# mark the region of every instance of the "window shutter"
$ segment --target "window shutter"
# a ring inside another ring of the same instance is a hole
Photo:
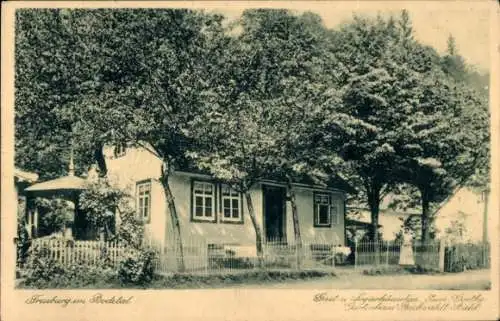
[[[330,195],[330,202],[331,216],[332,224],[334,225],[338,225],[339,223],[339,216],[338,199]]]

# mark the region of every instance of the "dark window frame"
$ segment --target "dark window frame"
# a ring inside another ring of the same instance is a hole
[[[145,180],[137,181],[136,184],[135,198],[136,208],[136,213],[140,220],[144,222],[145,224],[149,224],[151,222],[152,206],[152,179],[147,179]],[[148,216],[145,218],[139,205],[139,185],[149,184],[148,205]]]
[[[113,151],[114,158],[118,158],[122,157],[126,155],[127,148],[127,144],[125,143],[119,143],[115,144]]]
[[[199,178],[191,178],[190,185],[191,183],[190,194],[190,221],[198,223],[217,223],[218,210],[217,197],[217,184],[214,180]],[[212,219],[205,218],[201,218],[194,215],[195,214],[194,191],[194,185],[198,182],[203,183],[207,183],[212,184],[213,188],[212,197],[213,202],[212,207]]]
[[[313,226],[316,228],[331,228],[332,226],[332,215],[331,210],[332,198],[331,193],[327,192],[313,192]],[[328,223],[326,224],[319,224],[319,216],[318,209],[316,201],[316,196],[320,196],[319,195],[328,197],[328,206],[327,204],[328,212]]]
[[[239,213],[240,216],[238,220],[232,219],[228,219],[224,217],[223,201],[222,188],[224,185],[229,187],[230,188],[234,191],[229,184],[220,183],[219,182],[218,187],[219,196],[218,194],[219,205],[218,210],[220,217],[220,222],[226,224],[244,224],[244,216],[243,193],[239,192],[237,192],[239,196],[238,196],[240,208]]]

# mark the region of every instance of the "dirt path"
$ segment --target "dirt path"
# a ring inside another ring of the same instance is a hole
[[[293,281],[284,283],[251,285],[241,285],[237,287],[256,288],[264,288],[315,289],[406,289],[449,290],[487,290],[490,284],[490,270],[477,270],[460,273],[455,273],[432,275],[394,275],[372,276],[364,275],[356,273],[342,274],[336,277],[319,279],[304,281]]]

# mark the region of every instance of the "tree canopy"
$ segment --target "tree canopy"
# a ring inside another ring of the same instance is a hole
[[[98,163],[102,177],[106,175],[106,166],[102,153],[103,145],[127,142],[149,150],[163,161],[161,176],[169,207],[176,222],[174,201],[169,191],[168,176],[175,168],[189,163],[207,171],[244,193],[259,179],[266,176],[280,176],[290,183],[300,177],[307,177],[318,184],[325,184],[334,174],[346,177],[359,191],[358,199],[370,208],[373,228],[372,233],[376,239],[380,201],[387,193],[401,190],[401,184],[408,184],[419,190],[423,214],[422,235],[426,239],[432,214],[430,207],[450,197],[456,188],[463,185],[487,186],[489,161],[487,77],[465,63],[451,35],[448,42],[448,51],[443,55],[415,39],[409,12],[404,11],[397,17],[356,17],[335,29],[326,28],[318,15],[280,10],[246,10],[238,20],[228,25],[222,14],[184,9],[19,9],[16,14],[16,166],[37,172],[45,179],[66,174],[70,149],[76,152],[77,173],[85,173],[89,165]],[[293,190],[289,184],[290,199],[293,203]],[[300,230],[295,235],[300,244]]]

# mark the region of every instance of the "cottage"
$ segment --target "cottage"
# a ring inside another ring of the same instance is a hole
[[[174,172],[169,179],[170,184],[180,222],[180,226],[183,243],[187,245],[200,242],[237,245],[248,248],[255,248],[255,231],[247,212],[247,204],[242,195],[208,175],[197,172],[180,169]],[[168,210],[162,185],[159,180],[161,172],[161,160],[145,149],[120,146],[115,148],[106,147],[104,153],[108,170],[108,177],[111,182],[132,194],[138,214],[144,221],[147,238],[159,244],[165,245],[174,244],[172,223]],[[346,193],[353,190],[346,182],[339,178],[335,178],[325,187],[316,186],[306,181],[294,183],[299,214],[299,222],[303,243],[310,243],[320,239],[329,244],[344,245],[345,234],[344,223]],[[251,188],[251,195],[257,219],[263,233],[264,241],[277,241],[288,244],[294,244],[294,235],[291,206],[287,198],[287,185],[277,180],[261,180]]]

